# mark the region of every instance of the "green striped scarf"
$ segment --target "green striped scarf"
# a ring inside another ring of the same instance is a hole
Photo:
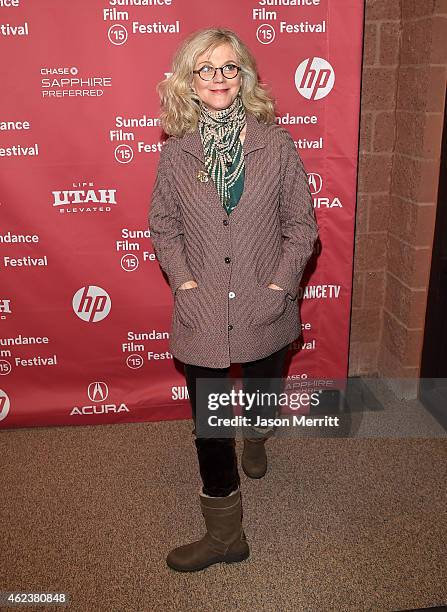
[[[239,136],[246,123],[245,109],[239,92],[232,104],[226,109],[218,111],[211,111],[200,102],[200,110],[199,127],[204,150],[206,170],[213,180],[222,203],[228,215],[236,206],[242,194],[244,182],[245,164],[243,150]]]

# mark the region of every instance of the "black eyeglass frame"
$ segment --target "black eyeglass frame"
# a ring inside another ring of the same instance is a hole
[[[191,71],[195,74],[199,74],[199,76],[202,80],[207,81],[212,81],[215,77],[217,70],[221,70],[223,77],[230,80],[237,77],[242,68],[233,63],[229,63],[224,66],[216,68],[214,68],[214,73],[211,79],[204,79],[200,74],[203,67],[201,69]],[[224,68],[229,65],[233,65],[237,68],[237,72],[235,76],[231,77],[226,76],[223,72],[223,68]]]

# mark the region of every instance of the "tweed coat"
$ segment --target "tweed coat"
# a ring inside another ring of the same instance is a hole
[[[301,336],[301,325],[297,296],[300,279],[311,255],[318,232],[307,175],[290,133],[278,124],[265,125],[252,112],[246,111],[246,134],[243,146],[245,161],[245,180],[243,193],[235,209],[227,216],[211,177],[204,181],[198,179],[198,172],[206,173],[203,148],[198,128],[182,137],[170,136],[161,149],[157,174],[152,193],[148,220],[153,248],[160,265],[167,275],[174,299],[169,346],[171,354],[184,363],[213,368],[225,368],[234,362],[246,362],[266,357]],[[189,289],[179,289],[180,284],[193,279],[199,286]],[[267,288],[270,283],[278,284],[283,290]]]

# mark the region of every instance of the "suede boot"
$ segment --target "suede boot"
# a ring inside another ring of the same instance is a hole
[[[169,567],[178,571],[188,572],[201,570],[213,564],[220,562],[230,563],[242,561],[249,557],[249,547],[242,526],[242,505],[240,488],[224,497],[211,497],[204,495],[202,491],[199,493],[201,510],[204,517],[207,530],[206,534],[198,541],[175,548],[168,555],[166,560]]]
[[[241,463],[244,473],[249,477],[255,479],[263,478],[267,470],[267,457],[265,449],[265,442],[268,438],[268,436],[253,438],[244,438],[244,444]]]

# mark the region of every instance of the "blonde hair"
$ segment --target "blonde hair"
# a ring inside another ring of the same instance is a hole
[[[194,32],[187,37],[176,51],[173,58],[171,75],[157,84],[156,89],[159,96],[161,109],[160,120],[163,130],[169,135],[181,136],[196,129],[200,114],[199,96],[192,90],[191,85],[195,63],[197,59],[201,54],[218,46],[227,43],[231,45],[241,67],[240,73],[242,80],[239,92],[245,108],[256,116],[263,123],[275,123],[275,112],[274,108],[275,100],[258,80],[256,60],[248,48],[233,31],[223,28],[206,28]]]

